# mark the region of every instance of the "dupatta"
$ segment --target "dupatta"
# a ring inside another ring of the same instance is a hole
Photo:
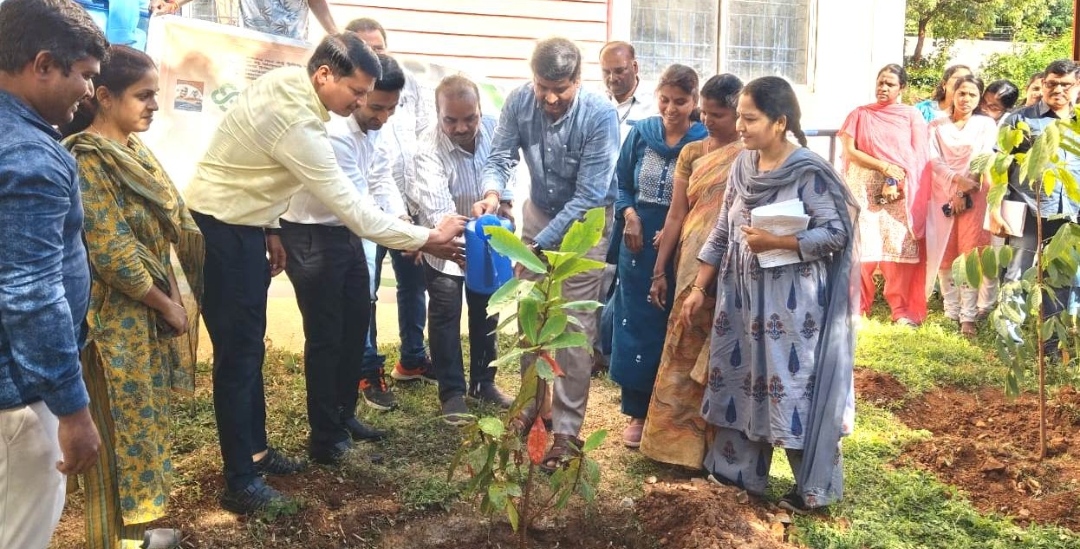
[[[859,107],[850,113],[839,131],[853,138],[857,149],[872,156],[903,168],[906,175],[903,185],[909,227],[917,240],[924,237],[930,188],[924,180],[928,161],[928,127],[921,114],[911,106],[897,103],[883,104],[876,103]],[[844,169],[847,169],[850,159],[844,158]]]

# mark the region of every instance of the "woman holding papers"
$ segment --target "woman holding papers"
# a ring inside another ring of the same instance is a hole
[[[715,302],[711,299],[701,306],[691,322],[684,323],[681,315],[682,305],[688,295],[697,272],[697,257],[722,207],[730,169],[734,160],[742,149],[735,127],[737,101],[744,83],[732,74],[721,74],[708,79],[701,88],[701,118],[710,135],[685,146],[679,156],[674,177],[674,192],[652,274],[650,293],[653,305],[660,308],[671,307],[662,354],[643,432],[640,449],[641,453],[654,460],[700,469],[703,463],[706,425],[699,412],[708,369],[710,333]],[[674,301],[668,301],[668,288],[673,288]],[[668,273],[674,266],[675,278],[668,280]]]
[[[85,215],[84,230],[93,275],[88,319],[88,344],[83,352],[83,373],[90,396],[92,414],[102,438],[101,459],[83,478],[88,549],[154,548],[179,547],[179,531],[165,528],[148,529],[148,523],[166,518],[172,470],[169,437],[170,404],[173,390],[193,391],[195,348],[198,338],[196,299],[202,287],[203,238],[176,188],[154,156],[135,135],[148,129],[158,108],[158,71],[145,53],[123,46],[113,46],[94,81],[94,97],[77,115],[65,133],[82,130],[62,142],[77,159]],[[188,284],[179,284],[171,252],[175,250]],[[190,286],[195,296],[181,296],[183,286]]]
[[[970,164],[977,155],[993,153],[998,133],[997,126],[993,118],[973,113],[979,103],[982,92],[981,82],[970,75],[959,80],[954,89],[954,101],[950,116],[938,119],[930,124],[931,196],[926,232],[928,265],[925,290],[927,296],[933,289],[934,276],[939,278],[946,316],[960,323],[961,333],[969,338],[976,335],[976,319],[980,311],[989,309],[994,302],[990,291],[994,281],[986,277],[979,289],[962,284],[958,289],[951,274],[952,263],[960,255],[990,244],[990,233],[983,228],[987,208],[988,174],[972,174]]]
[[[622,386],[622,411],[631,418],[623,434],[624,445],[634,448],[639,447],[666,332],[668,309],[655,307],[650,302],[649,293],[661,235],[672,198],[677,159],[686,144],[706,137],[708,133],[702,124],[692,120],[698,101],[698,76],[692,68],[676,64],[667,68],[662,75],[656,93],[657,105],[660,115],[638,121],[631,130],[623,144],[616,168],[619,190],[615,206],[616,218],[615,235],[621,230],[623,238],[612,238],[607,262],[617,264],[618,285],[610,302],[614,319],[613,342],[610,370],[611,378]],[[674,277],[673,270],[669,267],[664,275]],[[668,304],[672,299],[670,292],[664,298]]]
[[[706,421],[717,428],[703,464],[718,481],[738,485],[757,496],[765,493],[774,448],[784,448],[794,473],[795,485],[779,504],[795,513],[834,503],[843,497],[841,437],[851,432],[854,416],[853,373],[854,336],[850,317],[857,310],[853,298],[851,269],[857,264],[858,205],[832,166],[808,148],[800,124],[800,109],[793,88],[780,77],[763,77],[748,83],[739,99],[737,128],[745,148],[732,167],[723,209],[701,253],[697,276],[681,312],[685,322],[692,318],[716,287],[716,312],[712,332],[708,379],[701,411]],[[800,203],[809,226],[792,234],[773,233],[774,227],[752,225],[756,209],[786,202]],[[764,255],[775,251],[790,252],[794,262],[766,269],[759,261]],[[787,140],[788,131],[804,146],[800,147]]]
[[[840,130],[839,136],[844,148],[844,176],[861,209],[860,225],[862,249],[861,313],[869,314],[876,292],[874,273],[879,269],[885,280],[884,296],[890,307],[892,320],[898,324],[916,326],[926,318],[926,296],[923,290],[926,278],[924,236],[929,194],[929,187],[919,183],[927,164],[927,128],[922,116],[913,108],[898,102],[900,94],[907,84],[907,74],[901,66],[890,64],[877,74],[876,103],[858,107],[849,115]]]

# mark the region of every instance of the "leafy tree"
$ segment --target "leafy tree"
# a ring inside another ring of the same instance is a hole
[[[1032,74],[1042,71],[1052,60],[1072,58],[1072,39],[1071,34],[1063,34],[1044,44],[1022,43],[1015,45],[1012,52],[995,54],[989,56],[982,66],[981,72],[987,82],[1002,78],[1010,80],[1020,88],[1023,97],[1023,88]]]
[[[1062,0],[1041,1],[1021,0],[908,0],[906,16],[907,31],[917,36],[916,46],[912,56],[912,63],[921,63],[926,39],[930,37],[947,40],[980,38],[997,25],[1006,25],[1018,29],[1036,25],[1046,21],[1051,13],[1051,3],[1057,10],[1052,13],[1061,14],[1060,6],[1055,5]],[[1048,23],[1054,29],[1055,23]]]

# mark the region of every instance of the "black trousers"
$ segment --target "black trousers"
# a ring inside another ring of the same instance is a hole
[[[311,444],[316,445],[329,445],[349,439],[343,421],[354,416],[359,394],[358,385],[360,381],[370,310],[369,276],[361,239],[346,228],[321,225],[298,224],[281,221],[282,243],[287,253],[286,272],[293,286],[302,317],[305,336],[305,379]]]
[[[270,282],[270,266],[267,258],[264,232],[263,228],[227,224],[207,215],[191,212],[205,239],[204,288],[202,315],[213,346],[213,401],[226,482],[230,490],[241,491],[256,478],[251,456],[268,448],[265,425],[266,412],[262,369],[265,351],[267,290]]]
[[[428,312],[429,347],[439,387],[440,402],[444,402],[450,398],[467,394],[462,353],[462,340],[460,332],[463,288],[468,309],[468,335],[470,351],[470,385],[475,387],[482,383],[494,381],[496,369],[488,366],[496,357],[497,335],[493,333],[498,325],[498,317],[487,317],[486,307],[490,295],[473,292],[464,286],[464,277],[444,274],[424,262],[424,271],[429,299]]]

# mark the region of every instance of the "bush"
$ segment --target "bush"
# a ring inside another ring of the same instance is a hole
[[[913,62],[910,57],[905,57],[905,69],[908,74],[908,86],[902,97],[904,103],[913,104],[932,96],[935,88],[940,81],[945,68],[951,57],[951,51],[952,41],[940,39],[934,42],[935,49],[932,54],[923,56],[918,62]]]
[[[1010,80],[1021,89],[1021,96],[1030,76],[1045,69],[1050,62],[1059,59],[1072,59],[1072,34],[1065,34],[1045,43],[1039,44],[1025,43],[1016,45],[1011,53],[990,55],[980,70],[985,82],[989,82],[1002,78]]]

